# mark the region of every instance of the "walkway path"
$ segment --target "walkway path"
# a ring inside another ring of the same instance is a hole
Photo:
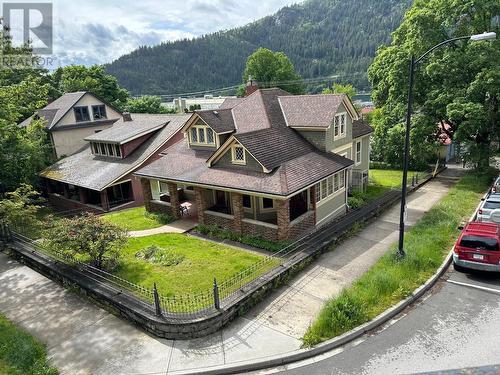
[[[136,231],[129,231],[128,233],[130,237],[143,237],[157,234],[168,233],[184,233],[192,229],[196,226],[196,222],[192,220],[186,219],[181,219],[166,225],[161,226],[156,228]]]
[[[165,340],[154,338],[40,275],[0,253],[0,311],[46,343],[54,365],[58,367],[62,374],[98,374],[177,373],[192,369],[229,364],[276,355],[289,353],[300,348],[302,335],[328,298],[336,294],[366,271],[397,239],[397,228],[399,208],[395,206],[356,235],[339,245],[332,251],[324,254],[290,283],[280,288],[243,317],[236,320],[220,332],[204,338],[186,341]],[[408,202],[408,225],[412,225],[439,200],[444,196],[455,181],[456,170],[449,170],[411,195]]]

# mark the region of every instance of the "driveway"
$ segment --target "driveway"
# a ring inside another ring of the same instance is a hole
[[[404,374],[496,365],[500,365],[500,274],[479,274],[467,275],[450,270],[418,305],[412,307],[381,330],[366,336],[356,342],[315,359],[315,363],[308,361],[291,365],[283,368],[266,371],[266,373],[298,374]],[[484,369],[466,373],[476,374],[497,373],[492,366]]]
[[[289,283],[278,289],[253,309],[216,334],[196,340],[178,341],[157,339],[99,308],[92,303],[0,253],[0,310],[10,319],[26,329],[48,345],[49,356],[63,374],[116,374],[175,373],[181,371],[233,364],[243,361],[261,359],[275,355],[285,355],[300,348],[302,336],[327,299],[337,294],[345,286],[350,284],[367,270],[397,241],[399,214],[399,208],[395,206],[351,238],[338,245],[334,250],[324,254]],[[437,202],[444,196],[456,181],[456,171],[449,170],[411,195],[408,200],[408,226],[413,225]]]

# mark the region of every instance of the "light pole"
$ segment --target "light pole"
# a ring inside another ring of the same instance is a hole
[[[417,64],[429,54],[436,49],[444,45],[460,40],[470,40],[474,41],[491,40],[496,38],[496,32],[484,32],[486,33],[469,36],[458,37],[446,40],[436,45],[428,50],[417,59],[412,55],[410,60],[409,69],[409,77],[408,96],[406,120],[406,125],[404,149],[404,157],[403,172],[402,189],[400,213],[399,240],[398,250],[397,254],[399,258],[405,257],[404,242],[405,213],[406,209],[407,179],[409,164],[410,130],[411,126],[411,117],[413,96],[414,71]]]

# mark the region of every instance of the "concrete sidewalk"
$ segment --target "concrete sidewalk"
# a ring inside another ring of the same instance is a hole
[[[170,224],[165,225],[156,228],[136,231],[129,231],[128,233],[130,237],[142,237],[159,234],[166,233],[184,233],[192,229],[197,225],[196,221],[191,220],[187,219],[181,219],[175,221]]]
[[[399,207],[395,206],[356,235],[337,246],[334,250],[324,254],[315,262],[299,274],[290,284],[282,286],[243,317],[237,319],[219,333],[204,338],[186,341],[165,340],[154,338],[22,265],[0,253],[0,312],[48,344],[49,358],[62,374],[118,374],[171,373],[220,365],[229,365],[244,361],[260,359],[275,355],[285,355],[300,348],[302,336],[326,300],[354,281],[381,257],[398,238]],[[461,171],[450,169],[409,196],[407,225],[412,226],[438,201],[447,193]]]

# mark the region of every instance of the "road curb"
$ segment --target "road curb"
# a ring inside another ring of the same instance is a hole
[[[452,262],[453,248],[448,254],[434,275],[430,278],[422,285],[413,291],[411,295],[404,300],[386,310],[370,321],[358,327],[335,338],[326,341],[310,349],[301,349],[287,353],[253,361],[245,361],[235,364],[222,365],[197,369],[170,372],[174,375],[191,375],[202,374],[211,375],[234,374],[260,370],[272,367],[276,367],[308,359],[323,354],[355,340],[369,332],[379,327],[399,314],[422,297],[427,291],[431,289],[444,274]],[[476,213],[471,217],[474,218]]]

